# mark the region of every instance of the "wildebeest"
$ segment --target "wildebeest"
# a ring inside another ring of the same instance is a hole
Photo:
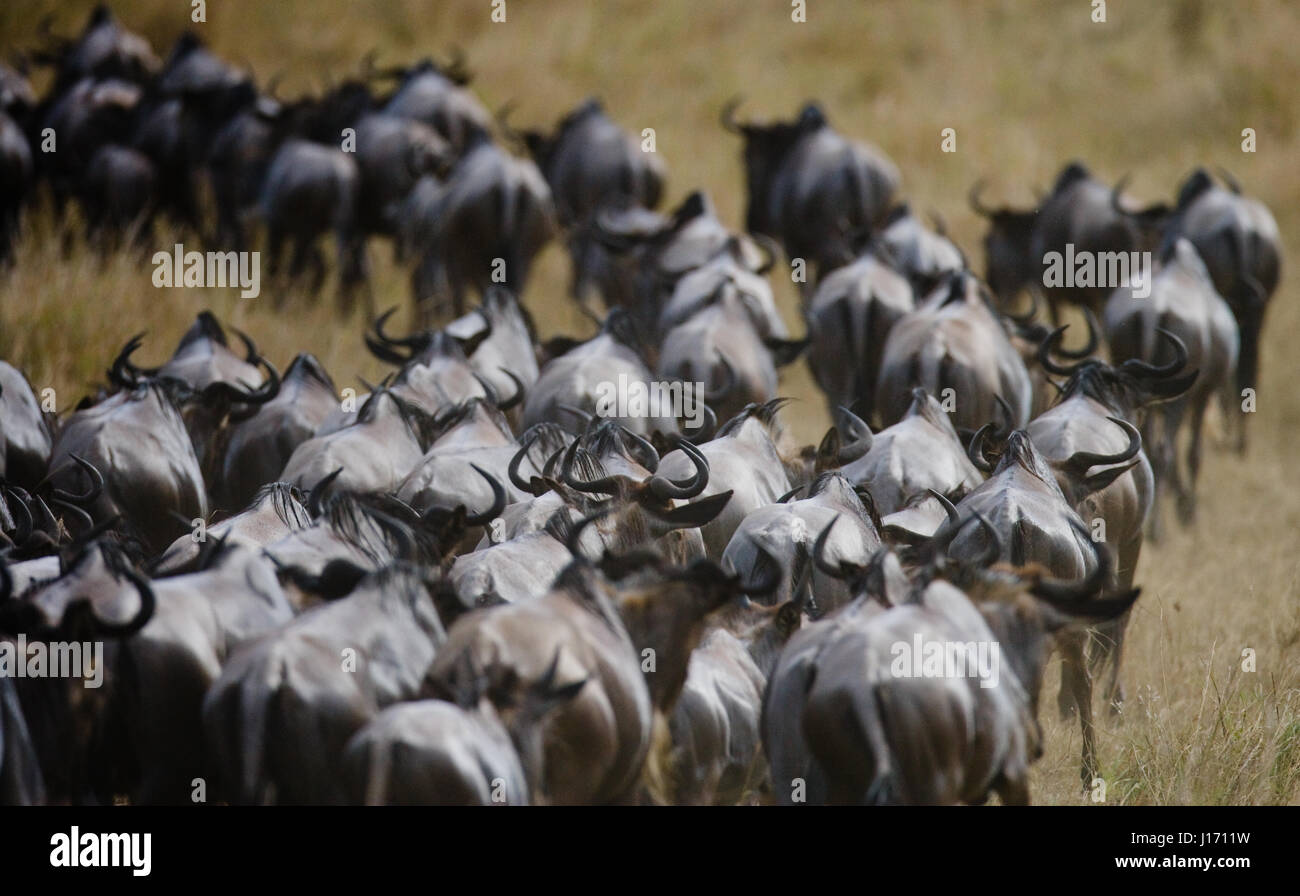
[[[934,397],[918,386],[911,393],[912,402],[902,419],[872,436],[869,449],[860,458],[845,465],[841,471],[853,484],[867,487],[878,511],[883,517],[899,511],[912,499],[933,489],[947,495],[966,493],[978,485],[982,477],[969,460],[949,416]]]
[[[383,708],[418,696],[423,678],[446,635],[421,573],[398,565],[366,575],[346,597],[318,606],[235,652],[207,693],[202,710],[205,746],[218,773],[218,788],[229,800],[241,803],[318,804],[346,801],[341,762],[348,739]]]
[[[401,215],[404,231],[399,239],[418,260],[411,281],[420,320],[428,326],[434,315],[449,307],[458,315],[463,314],[467,292],[472,291],[481,296],[494,283],[521,295],[534,257],[555,234],[557,225],[552,197],[546,181],[531,161],[514,157],[493,143],[486,132],[478,133],[441,183],[429,177],[422,178],[404,201]]]
[[[1187,394],[1157,406],[1147,418],[1144,432],[1154,472],[1157,496],[1168,486],[1177,499],[1179,515],[1189,523],[1196,512],[1195,488],[1200,466],[1203,419],[1212,396],[1232,385],[1239,349],[1239,331],[1229,306],[1218,294],[1206,268],[1191,242],[1181,238],[1164,253],[1147,297],[1139,298],[1131,287],[1116,290],[1106,307],[1105,326],[1113,359],[1137,359],[1152,364],[1183,364],[1199,373]],[[1187,432],[1186,471],[1178,458],[1177,441],[1185,427]],[[1151,534],[1158,537],[1162,509],[1157,501],[1151,515]],[[1176,337],[1181,347],[1170,348],[1158,332],[1161,328]],[[1171,350],[1176,358],[1168,361]]]
[[[951,407],[952,420],[959,429],[974,430],[995,415],[995,397],[1003,398],[1010,406],[1017,427],[1028,421],[1032,399],[1032,385],[1024,362],[1011,343],[999,313],[990,304],[991,296],[973,275],[962,271],[940,286],[889,330],[876,387],[876,410],[885,426],[900,421],[912,403],[912,389],[919,385]]]
[[[894,324],[915,307],[915,299],[909,282],[879,253],[870,248],[851,262],[824,275],[804,310],[810,345],[807,364],[831,407],[846,406],[869,420],[874,419],[878,375],[887,337]]]
[[[1217,291],[1232,310],[1240,331],[1240,354],[1237,366],[1236,388],[1239,400],[1241,390],[1258,387],[1259,346],[1266,307],[1280,280],[1281,242],[1275,219],[1263,203],[1243,195],[1239,184],[1225,171],[1220,171],[1228,189],[1216,185],[1206,170],[1197,168],[1179,188],[1176,204],[1165,223],[1161,249],[1166,250],[1185,237],[1196,248]],[[1237,450],[1244,450],[1246,443],[1244,414],[1237,422]]]
[[[724,128],[743,137],[748,200],[745,227],[752,233],[765,234],[780,241],[790,259],[803,258],[815,275],[852,257],[848,236],[853,232],[871,229],[883,219],[900,184],[898,168],[876,148],[850,140],[833,130],[821,108],[815,102],[804,105],[795,121],[770,123],[738,123],[733,116],[740,100],[731,100],[721,113]]]
[[[1123,450],[1127,438],[1108,422],[1108,418],[1121,418],[1131,423],[1141,423],[1149,405],[1175,398],[1192,386],[1198,371],[1185,371],[1186,353],[1175,363],[1159,368],[1134,358],[1115,366],[1096,360],[1083,360],[1063,366],[1051,357],[1065,328],[1061,327],[1047,336],[1039,349],[1040,364],[1052,375],[1067,378],[1056,404],[1030,422],[1026,430],[1038,451],[1048,463],[1065,463],[1078,452],[1085,451],[1101,457]],[[1134,467],[1107,486],[1083,497],[1075,507],[1081,518],[1096,528],[1099,519],[1105,527],[1103,539],[1115,560],[1116,590],[1123,593],[1132,587],[1140,554],[1145,526],[1154,498],[1154,477],[1149,459],[1141,452]],[[1113,712],[1120,710],[1124,698],[1119,673],[1126,619],[1122,617],[1107,630],[1100,632],[1094,672],[1105,658],[1112,661],[1105,694]],[[1058,468],[1057,481],[1065,491],[1070,473]]]
[[[825,546],[827,556],[843,562],[864,565],[881,546],[880,523],[869,493],[858,491],[839,471],[820,474],[807,488],[807,495],[799,499],[801,488],[781,502],[757,509],[747,515],[731,538],[722,556],[722,566],[747,578],[758,565],[760,551],[776,560],[782,572],[781,583],[769,599],[777,603],[795,599],[801,608],[820,616],[834,612],[852,597],[839,581],[825,577],[812,563],[812,549],[817,536],[835,519],[839,520],[835,538]]]
[[[1024,430],[1014,430],[1006,439],[996,467],[985,460],[982,453],[988,426],[982,427],[971,443],[970,454],[989,469],[989,478],[950,509],[950,526],[957,530],[949,548],[955,557],[972,561],[996,549],[996,558],[1018,567],[1034,563],[1058,578],[1076,580],[1094,575],[1103,556],[1106,568],[1105,579],[1093,585],[1096,592],[1115,594],[1113,562],[1108,551],[1102,553],[1089,520],[1086,524],[1075,510],[1088,495],[1101,491],[1138,464],[1143,442],[1137,427],[1115,416],[1109,422],[1127,433],[1128,445],[1121,451],[1103,454],[1081,450],[1051,464],[1041,456]],[[1089,671],[1087,631],[1074,631],[1059,639],[1062,656],[1060,707],[1066,711],[1071,701],[1079,716],[1082,735],[1081,779],[1089,786],[1097,770],[1092,711],[1092,684]],[[971,526],[977,518],[989,522],[988,526]]]
[[[594,285],[593,270],[600,261],[593,256],[603,251],[590,230],[594,216],[603,210],[636,207],[652,209],[658,205],[663,192],[666,168],[657,152],[645,152],[639,142],[608,117],[600,101],[592,97],[561,119],[551,136],[532,130],[515,135],[524,143],[552,190],[559,224],[566,229],[573,270],[572,295],[582,303]]]
[[[773,672],[763,711],[764,746],[772,760],[772,790],[781,803],[886,804],[984,803],[993,792],[1006,804],[1029,803],[1028,767],[1043,751],[1037,716],[1038,693],[1054,634],[1125,611],[1137,595],[1095,600],[1104,572],[1070,582],[1053,580],[1040,571],[983,571],[945,562],[939,568],[962,585],[954,585],[927,569],[915,584],[898,581],[883,590],[899,592],[885,609],[869,588],[845,611],[797,632]],[[891,574],[880,570],[887,557],[869,567],[842,570],[858,581]],[[928,658],[937,651],[937,666]]]
[[[546,595],[531,600],[473,611],[455,622],[429,676],[445,690],[454,690],[467,667],[482,669],[492,675],[508,669],[523,684],[539,681],[558,654],[557,681],[587,681],[577,696],[548,716],[541,729],[545,765],[541,791],[548,801],[561,804],[628,802],[637,797],[643,769],[650,751],[657,716],[671,711],[686,677],[690,654],[701,636],[705,616],[746,591],[771,589],[776,578],[746,586],[705,560],[684,569],[667,566],[654,553],[607,557],[604,573],[588,561],[576,558]],[[654,673],[642,673],[642,657],[654,656]]]
[[[45,474],[52,446],[53,436],[50,423],[26,377],[16,368],[4,361],[0,361],[0,476],[12,483],[34,489]]]
[[[557,653],[546,673],[529,687],[522,687],[511,669],[499,670],[495,677],[474,668],[472,656],[465,655],[470,668],[457,679],[455,692],[446,700],[422,700],[402,703],[384,710],[350,740],[343,759],[354,804],[523,805],[537,802],[544,774],[540,724],[545,717],[581,692],[586,679],[562,684],[556,681]]]

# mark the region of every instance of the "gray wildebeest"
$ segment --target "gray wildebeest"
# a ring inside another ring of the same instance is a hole
[[[876,391],[876,411],[884,425],[900,421],[913,402],[912,390],[919,385],[941,401],[958,430],[974,430],[995,416],[996,397],[1002,397],[1011,408],[1014,425],[1021,426],[1028,421],[1033,395],[1032,385],[1026,365],[1010,341],[1006,324],[992,305],[987,291],[971,273],[961,271],[939,287],[892,327],[885,344]]]
[[[1157,407],[1148,416],[1143,430],[1155,476],[1157,496],[1150,519],[1151,536],[1160,537],[1162,508],[1159,495],[1169,487],[1177,499],[1178,512],[1186,524],[1194,519],[1196,509],[1195,490],[1200,467],[1204,416],[1214,393],[1233,389],[1233,374],[1238,360],[1239,330],[1228,305],[1218,294],[1206,268],[1191,242],[1181,238],[1165,251],[1147,297],[1139,297],[1131,287],[1116,290],[1106,308],[1105,327],[1113,359],[1137,359],[1153,365],[1184,364],[1199,374],[1187,393]],[[1186,430],[1186,472],[1178,458],[1177,441]],[[1161,336],[1160,329],[1174,336],[1176,341]]]

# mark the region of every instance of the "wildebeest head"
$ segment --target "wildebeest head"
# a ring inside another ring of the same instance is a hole
[[[1060,364],[1051,357],[1057,350],[1066,327],[1061,326],[1044,337],[1038,349],[1038,361],[1049,374],[1068,378],[1060,390],[1060,401],[1082,393],[1119,415],[1126,416],[1135,410],[1151,403],[1173,399],[1189,390],[1199,374],[1197,370],[1186,371],[1188,353],[1182,340],[1168,330],[1157,328],[1157,332],[1171,344],[1175,354],[1174,359],[1165,365],[1154,365],[1139,359],[1130,359],[1114,366],[1097,359],[1084,359],[1071,364]]]

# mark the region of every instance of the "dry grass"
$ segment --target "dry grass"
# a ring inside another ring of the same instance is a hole
[[[915,206],[942,212],[958,240],[976,257],[981,224],[965,207],[964,190],[982,174],[1012,203],[1028,203],[1031,185],[1047,186],[1064,160],[1082,158],[1109,181],[1131,169],[1140,198],[1164,197],[1195,163],[1224,164],[1276,211],[1291,260],[1299,258],[1300,152],[1294,85],[1300,81],[1300,7],[1282,0],[1211,4],[1205,0],[1109,4],[1109,23],[1093,25],[1086,2],[877,2],[812,0],[807,24],[792,24],[786,0],[600,2],[508,0],[508,23],[491,24],[487,1],[225,0],[209,4],[207,25],[195,26],[221,54],[252,65],[262,79],[284,69],[286,92],[318,85],[378,48],[382,65],[462,45],[479,75],[474,85],[490,108],[518,98],[520,123],[548,123],[588,94],[602,94],[614,116],[631,129],[653,127],[671,172],[671,200],[700,185],[712,194],[726,220],[739,222],[743,201],[737,146],[715,123],[725,98],[743,91],[750,116],[787,116],[806,98],[817,97],[842,131],[873,140],[898,162]],[[1212,453],[1203,472],[1201,519],[1145,554],[1138,578],[1145,589],[1132,625],[1126,672],[1131,707],[1121,724],[1102,717],[1101,749],[1108,803],[1300,803],[1300,536],[1300,497],[1289,479],[1300,420],[1289,339],[1300,321],[1292,279],[1285,279],[1273,305],[1250,457]],[[340,320],[330,303],[292,295],[285,313],[274,313],[269,296],[243,301],[233,293],[153,289],[147,256],[100,259],[78,246],[65,258],[47,224],[34,224],[14,270],[0,279],[0,355],[23,366],[38,387],[55,386],[61,408],[74,404],[130,333],[150,330],[142,361],[162,360],[196,312],[207,307],[253,334],[279,365],[304,348],[320,356],[341,384],[381,373],[362,348],[360,319]],[[1077,803],[1077,729],[1054,720],[1053,692],[1043,700],[1049,751],[1034,773],[1039,802]],[[551,248],[525,298],[547,333],[587,330],[564,296],[566,262]],[[92,2],[0,4],[0,53],[29,44],[41,17],[57,8],[56,28],[78,28]],[[125,0],[114,5],[129,23],[164,47],[188,24],[188,4],[171,0]],[[804,369],[790,371],[782,391],[802,399],[789,413],[800,437],[812,441],[826,423],[821,403]],[[406,303],[406,280],[381,246],[371,248],[378,306]],[[940,153],[940,129],[957,129],[958,153]],[[1258,131],[1259,152],[1240,152],[1243,127]],[[1240,671],[1243,648],[1257,653],[1257,672]],[[786,285],[780,295],[792,323],[794,294]]]

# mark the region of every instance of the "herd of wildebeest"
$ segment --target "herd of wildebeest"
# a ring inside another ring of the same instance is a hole
[[[1120,660],[1143,539],[1159,537],[1162,507],[1192,522],[1205,412],[1218,397],[1233,448],[1246,450],[1244,401],[1256,382],[1261,321],[1279,277],[1280,240],[1272,216],[1225,172],[1191,172],[1170,203],[1141,208],[1073,162],[1033,209],[990,208],[977,184],[969,201],[989,222],[982,279],[937,220],[930,227],[901,202],[899,170],[879,151],[839,134],[812,102],[788,122],[741,122],[735,102],[720,117],[742,148],[748,203],[743,233],[730,230],[699,191],[663,214],[664,164],[588,100],[548,132],[517,132],[475,98],[462,61],[378,69],[373,58],[326,92],[284,100],[186,34],[164,59],[102,7],[75,38],[47,34],[26,60],[50,71],[40,100],[19,68],[0,67],[0,256],[12,256],[33,205],[63,221],[72,204],[101,252],[153,247],[161,228],[223,252],[261,244],[272,276],[319,286],[327,268],[316,244],[336,240],[338,296],[368,302],[366,242],[383,236],[411,271],[416,330],[396,335],[390,312],[375,318],[364,344],[395,371],[377,384],[342,390],[311,353],[277,371],[249,337],[203,312],[160,368],[131,361],[143,338],[106,352],[107,381],[73,408],[52,414],[20,371],[0,361],[0,625],[6,645],[103,642],[102,667],[72,677],[0,676],[0,803],[931,803],[1028,802],[1028,768],[1042,753],[1038,700],[1047,660],[1061,655],[1059,712],[1079,716],[1084,786],[1101,771],[1093,729],[1094,681],[1107,712],[1123,712]],[[572,300],[600,326],[590,339],[540,338],[521,296],[533,257],[554,238],[572,255]],[[777,370],[804,356],[835,420],[818,445],[798,445],[782,423]],[[1070,245],[1074,253],[1152,253],[1150,283],[1046,283],[1043,258]],[[899,673],[898,647],[925,640],[963,656],[992,643],[1002,659],[997,679]],[[805,338],[793,338],[777,309],[769,276],[780,259],[797,269]],[[600,408],[608,383],[656,384],[680,406]]]

